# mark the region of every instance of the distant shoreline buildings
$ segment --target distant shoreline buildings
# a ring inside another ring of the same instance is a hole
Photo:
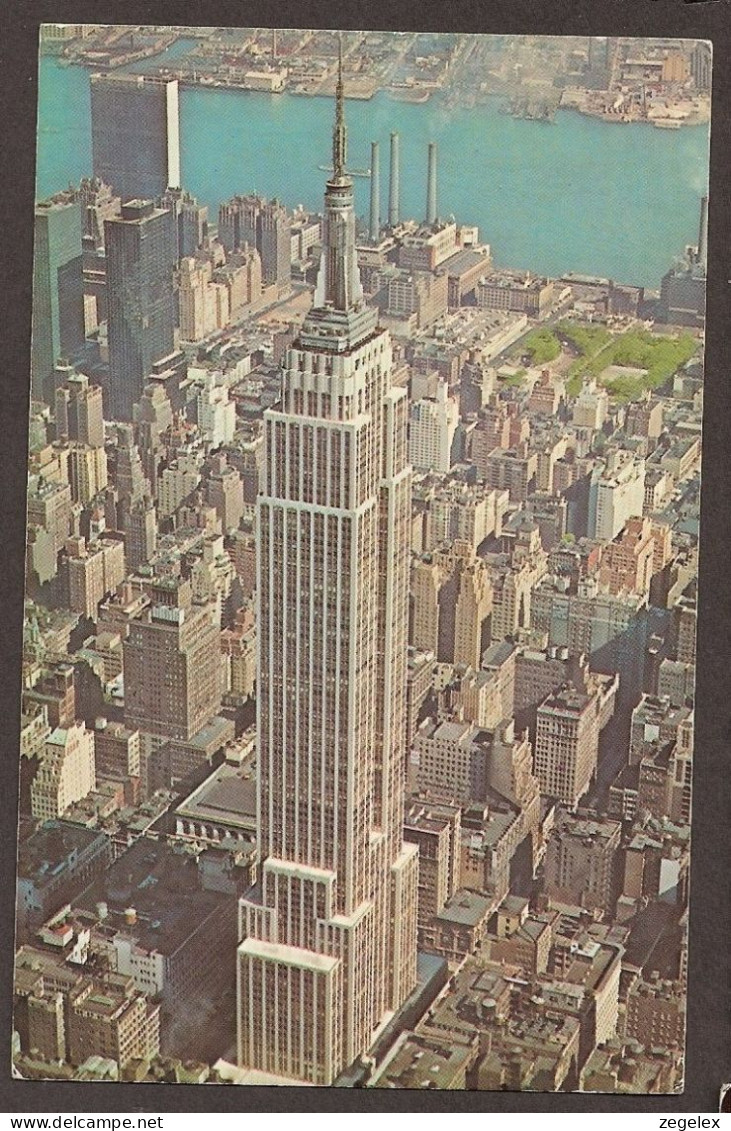
[[[514,74],[491,68],[492,84],[463,82],[461,63],[474,68],[473,36],[434,36],[423,47],[416,32],[407,36],[396,59],[390,55],[387,38],[377,33],[346,33],[344,97],[369,100],[381,89],[400,102],[424,103],[432,97],[445,97],[449,105],[473,106],[480,97],[498,95],[505,113],[549,123],[558,108],[568,108],[610,122],[646,122],[660,128],[673,128],[709,120],[711,57],[709,44],[658,40],[641,54],[634,53],[634,40],[615,37],[577,37],[572,51],[546,57],[544,64],[554,79],[553,89],[546,83],[528,47],[517,62]],[[191,86],[327,97],[334,73],[337,50],[335,33],[321,32],[314,46],[312,33],[282,28],[275,36],[263,29],[243,29],[237,42],[218,35],[217,29],[186,29],[180,38],[187,51],[175,52],[179,36],[170,28],[158,29],[156,35],[139,35],[133,26],[110,33],[103,25],[46,25],[42,28],[42,52],[101,71],[101,76],[114,78],[120,67],[141,67],[145,76]],[[534,81],[533,91],[527,97],[520,81],[527,72]],[[366,59],[358,57],[359,42]]]

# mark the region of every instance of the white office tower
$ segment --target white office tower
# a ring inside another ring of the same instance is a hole
[[[409,433],[409,459],[413,466],[419,470],[432,470],[447,474],[452,466],[452,447],[459,421],[459,409],[456,400],[448,395],[448,388],[446,382],[438,381],[436,398],[424,398],[413,403],[410,410]]]
[[[629,451],[620,450],[611,453],[606,461],[601,462],[591,473],[589,488],[588,536],[607,542],[612,541],[623,529],[629,518],[642,515],[644,502],[645,472],[645,461]]]
[[[323,255],[314,305],[285,361],[281,404],[266,412],[263,490],[257,502],[258,694],[258,790],[259,886],[241,901],[238,958],[238,1064],[281,1078],[327,1085],[371,1048],[378,1031],[413,991],[416,981],[417,852],[402,839],[411,470],[407,461],[407,403],[404,389],[392,387],[390,335],[377,327],[377,312],[364,304],[356,263],[352,181],[345,172],[345,133],[341,72],[337,87],[332,178],[326,183]]]

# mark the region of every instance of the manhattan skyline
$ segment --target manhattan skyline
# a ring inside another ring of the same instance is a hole
[[[565,107],[614,131],[683,132],[708,113],[711,56],[704,42],[605,38],[562,40],[387,33],[48,25],[42,49],[90,75],[93,162],[81,182],[37,203],[14,1028],[14,1069],[26,1079],[279,1083],[365,1088],[676,1093],[683,1089],[708,209],[701,187],[692,244],[682,230],[655,289],[626,279],[506,266],[472,216],[442,210],[460,170],[431,135],[421,144],[422,202],[415,214],[403,201],[404,153],[398,129],[372,138],[369,167],[347,155],[350,112],[374,98],[474,112],[499,89],[502,113],[550,136]],[[325,96],[333,119],[331,153],[315,153],[324,190],[322,212],[288,206],[247,179],[215,211],[186,186],[178,87],[210,82],[271,100]],[[356,180],[368,186],[367,216],[355,215]],[[601,212],[601,197],[586,189],[586,213]]]

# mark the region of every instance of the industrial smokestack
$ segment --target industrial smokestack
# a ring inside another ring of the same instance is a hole
[[[437,150],[436,143],[430,142],[428,149],[428,168],[427,189],[426,224],[434,224],[437,217]]]
[[[698,261],[705,271],[707,268],[707,251],[708,235],[707,231],[708,223],[708,195],[703,195],[701,202],[700,219],[698,245]]]
[[[371,166],[370,189],[370,214],[369,233],[371,241],[377,242],[380,228],[380,180],[379,157],[379,143],[375,141],[371,143]]]
[[[390,227],[396,227],[399,221],[399,197],[400,193],[399,176],[399,133],[390,133],[390,173],[388,222]]]

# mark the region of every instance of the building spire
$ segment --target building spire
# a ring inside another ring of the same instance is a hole
[[[342,42],[340,38],[338,48],[338,66],[333,134],[333,174],[326,179],[322,254],[314,300],[313,311],[326,312],[331,324],[329,330],[331,348],[334,341],[334,329],[339,333],[343,342],[354,342],[357,336],[371,332],[374,322],[371,311],[365,307],[357,260],[353,190],[353,182],[346,169],[346,130],[343,105]]]
[[[333,132],[333,177],[337,182],[345,177],[347,132],[344,119],[343,98],[342,59],[342,36],[338,37],[338,74],[336,86],[336,107],[335,122]]]

